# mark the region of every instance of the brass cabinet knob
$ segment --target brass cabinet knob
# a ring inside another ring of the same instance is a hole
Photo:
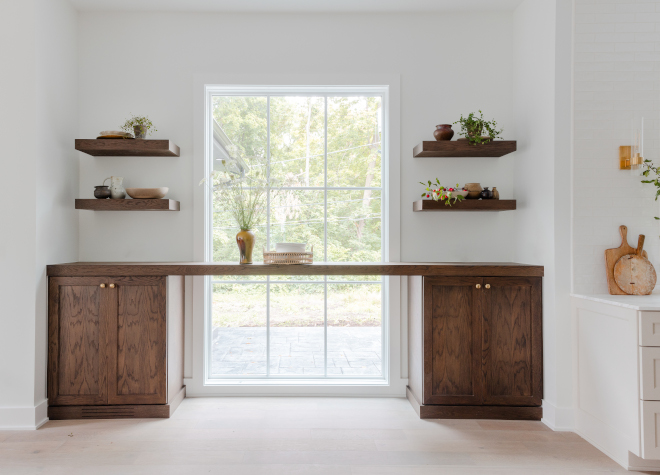
[[[100,283],[100,288],[105,288],[106,285],[103,283],[101,285]]]
[[[110,283],[112,284],[109,284],[110,289],[111,288],[115,288],[115,284],[114,283]]]
[[[476,288],[479,289],[481,288],[481,284],[476,284]]]
[[[486,289],[490,289],[490,284],[486,284],[485,287]],[[111,284],[111,288],[113,285],[114,284]]]

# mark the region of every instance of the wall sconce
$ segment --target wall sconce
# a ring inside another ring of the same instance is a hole
[[[644,162],[644,119],[642,116],[640,123],[633,119],[631,126],[631,130],[632,134],[631,139],[632,145],[622,146],[619,147],[619,165],[621,170],[631,170],[635,174],[639,174]]]
[[[620,146],[619,150],[620,170],[631,170],[631,152],[632,146],[627,146]]]

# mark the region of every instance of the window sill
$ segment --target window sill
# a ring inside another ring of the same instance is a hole
[[[204,386],[216,387],[237,386],[261,386],[265,387],[278,386],[372,386],[389,386],[389,382],[385,378],[379,379],[256,379],[209,379],[205,381]]]

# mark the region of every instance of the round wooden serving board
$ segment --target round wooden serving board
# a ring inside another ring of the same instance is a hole
[[[641,235],[636,253],[622,256],[616,263],[614,267],[614,278],[616,283],[622,291],[629,295],[647,295],[651,293],[655,286],[657,281],[657,276],[654,268],[650,261],[642,255],[642,249],[645,236]]]

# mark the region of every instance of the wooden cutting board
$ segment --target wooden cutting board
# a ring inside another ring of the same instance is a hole
[[[636,249],[629,245],[627,239],[627,227],[623,225],[619,227],[622,240],[621,247],[605,250],[606,272],[609,291],[610,295],[628,295],[617,284],[614,277],[614,268],[619,259],[624,256],[636,253]],[[648,257],[646,251],[642,251],[642,257],[646,258]]]
[[[657,280],[657,276],[654,268],[648,259],[642,256],[642,250],[644,242],[644,235],[640,235],[637,249],[635,254],[625,255],[618,260],[614,268],[614,277],[618,287],[628,295],[647,295],[651,293],[655,286]]]

